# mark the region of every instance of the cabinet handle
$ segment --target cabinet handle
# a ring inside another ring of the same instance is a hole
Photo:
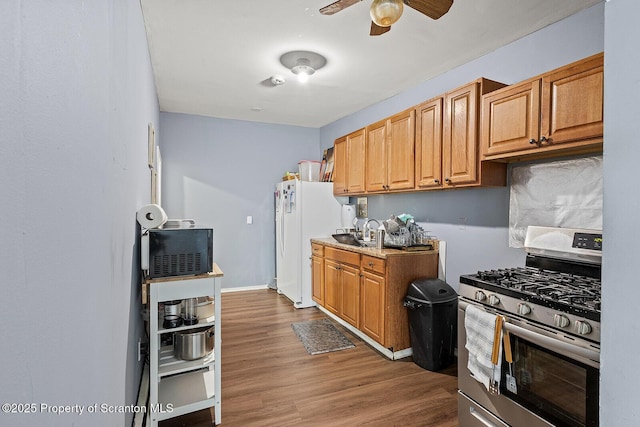
[[[533,138],[532,137],[529,141],[530,144],[533,145],[537,145],[537,141]]]
[[[373,267],[374,263],[373,265],[373,262],[370,262],[368,263],[369,267]]]
[[[445,182],[450,183],[451,183],[451,182],[450,178],[445,178]]]
[[[546,142],[550,142],[550,140],[549,140],[544,136],[543,135],[540,139],[540,143],[543,144]]]
[[[438,179],[434,179],[434,183],[437,184],[441,183],[440,182],[440,180]]]

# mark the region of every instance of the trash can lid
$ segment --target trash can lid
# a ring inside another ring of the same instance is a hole
[[[433,278],[422,278],[414,280],[410,285],[407,294],[407,298],[411,298],[412,300],[428,304],[443,303],[449,302],[457,299],[458,295],[453,288],[441,279]]]

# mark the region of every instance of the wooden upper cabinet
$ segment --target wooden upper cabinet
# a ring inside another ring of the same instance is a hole
[[[341,195],[346,192],[347,188],[347,137],[345,136],[336,140],[334,144],[334,150],[333,157],[334,155],[333,178],[333,192],[337,195]]]
[[[496,170],[489,181],[498,180],[497,182],[482,182],[484,177],[480,169],[479,131],[480,113],[480,96],[506,85],[482,78],[445,94],[444,101],[443,152],[442,161],[444,186],[449,187],[473,185],[505,185],[499,182],[500,174],[505,174],[501,181],[506,183],[506,170],[502,172]],[[486,165],[487,169],[491,169],[493,165]]]
[[[531,148],[531,140],[535,144],[539,139],[540,113],[540,100],[541,84],[540,80],[536,79],[507,87],[483,97],[483,121],[481,135],[484,155],[490,155]]]
[[[423,189],[442,187],[442,102],[442,98],[437,98],[421,104],[416,107],[415,166],[415,183],[416,187]]]
[[[387,157],[388,161],[387,184],[389,190],[413,189],[414,185],[414,160],[415,138],[415,111],[413,108],[397,114],[389,118],[387,122],[387,148],[388,146]]]
[[[603,54],[597,54],[523,82],[505,88],[484,96],[482,102],[482,117],[481,143],[484,159],[511,159],[545,157],[561,154],[575,154],[601,150],[603,133],[603,91],[604,87],[603,74]]]
[[[546,137],[547,143],[551,145],[603,136],[604,100],[604,54],[599,54],[543,75],[542,80],[541,129],[541,138]]]
[[[365,129],[361,129],[338,139],[334,142],[334,183],[333,188],[334,194],[338,195],[359,194],[364,193],[365,189]]]
[[[366,175],[366,192],[373,192],[382,191],[386,190],[387,180],[387,163],[386,158],[387,146],[387,135],[386,118],[366,127],[366,161],[365,165]]]
[[[414,189],[415,110],[412,108],[370,125],[366,127],[366,188],[367,192],[375,192],[410,189]]]
[[[347,156],[348,161],[347,188],[347,193],[363,193],[365,190],[365,130],[362,129],[347,136],[347,147],[348,151]]]

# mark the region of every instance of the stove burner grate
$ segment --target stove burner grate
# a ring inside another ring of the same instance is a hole
[[[477,271],[476,278],[493,286],[499,293],[499,288],[503,288],[526,297],[538,298],[553,303],[591,311],[600,311],[601,304],[600,299],[600,279],[541,269],[533,267],[517,267],[511,268],[482,271]]]

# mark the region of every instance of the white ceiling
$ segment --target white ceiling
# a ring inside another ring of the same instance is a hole
[[[387,34],[369,37],[371,0],[363,1],[329,17],[317,11],[334,0],[141,0],[161,111],[310,127],[320,127],[394,95],[597,3],[603,0],[455,0],[448,14],[437,20],[433,20],[406,6],[402,17]],[[280,55],[292,50],[310,50],[327,57],[327,64],[302,85],[279,61]],[[286,80],[285,85],[275,86],[269,81],[272,75],[282,75]]]

